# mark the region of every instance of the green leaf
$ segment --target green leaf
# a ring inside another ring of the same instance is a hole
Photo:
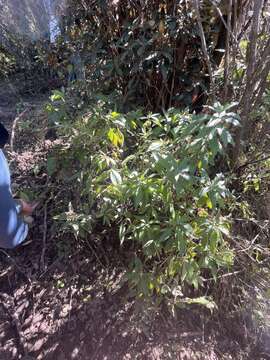
[[[241,40],[240,42],[240,46],[241,50],[246,50],[248,46],[248,42],[249,44],[248,40]]]
[[[184,301],[185,302],[189,304],[196,304],[206,306],[208,309],[213,310],[217,307],[214,301],[205,297],[200,297],[196,298],[185,298]]]
[[[114,119],[118,118],[120,114],[117,112],[113,111],[111,114],[112,118]]]
[[[220,137],[221,135],[221,139],[225,147],[229,144],[232,144],[233,146],[234,142],[233,139],[230,133],[227,131],[223,129],[223,132],[222,130]]]
[[[120,245],[122,245],[124,243],[125,237],[126,229],[125,225],[121,224],[119,230]]]
[[[159,151],[163,144],[163,142],[159,140],[157,141],[152,142],[148,148],[148,150],[146,151],[150,152],[154,152]]]
[[[207,195],[206,200],[206,204],[209,209],[212,209],[213,207],[213,205],[211,200]]]
[[[184,256],[186,252],[187,246],[187,242],[186,237],[182,230],[179,228],[177,228],[176,231],[176,235],[177,247],[179,252],[181,256]]]
[[[112,144],[116,147],[122,146],[124,142],[124,136],[120,130],[119,129],[111,128],[110,128],[107,135]]]
[[[138,187],[135,192],[134,195],[134,203],[135,209],[137,209],[139,205],[140,205],[144,198],[144,195],[142,187]]]
[[[145,248],[149,247],[150,246],[154,243],[154,240],[150,240],[146,242],[143,246]]]
[[[56,89],[53,93],[53,95],[51,97],[51,101],[57,101],[61,100],[64,101],[64,95],[61,91],[57,90]]]
[[[122,179],[120,173],[117,171],[113,169],[111,169],[110,174],[110,178],[113,185],[120,185],[122,183]]]
[[[260,181],[258,177],[257,177],[253,178],[253,180],[254,189],[257,193],[260,189]]]
[[[212,231],[210,235],[210,248],[212,253],[215,253],[217,249],[218,242],[220,238],[220,234],[218,230],[217,231],[216,229]]]

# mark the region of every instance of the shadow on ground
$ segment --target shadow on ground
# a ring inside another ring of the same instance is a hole
[[[268,355],[250,347],[243,331],[243,327],[234,320],[229,321],[224,318],[222,324],[211,318],[202,316],[202,309],[180,312],[174,320],[166,311],[160,312],[151,309],[147,312],[127,298],[127,292],[120,280],[122,275],[113,268],[106,270],[96,263],[96,259],[89,254],[78,253],[67,259],[55,259],[48,264],[45,272],[40,270],[40,248],[39,239],[34,242],[13,252],[0,252],[0,360],[34,359],[59,360],[71,359],[88,360],[168,359],[214,359],[269,359]]]

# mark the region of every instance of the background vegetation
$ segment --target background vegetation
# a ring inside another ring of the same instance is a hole
[[[3,47],[0,53],[3,78],[23,69],[24,74],[39,72],[46,85],[45,90],[53,90],[44,108],[46,121],[41,127],[53,145],[32,172],[39,180],[45,172],[47,178],[33,190],[23,189],[26,197],[45,197],[47,232],[52,240],[50,256],[64,262],[77,251],[84,253],[88,248],[93,253],[97,264],[108,269],[115,263],[127,296],[143,304],[143,309],[169,309],[175,317],[182,307],[201,305],[211,310],[207,315],[218,316],[226,310],[229,316],[237,312],[244,323],[248,313],[250,331],[261,336],[266,328],[269,302],[269,167],[270,149],[269,137],[270,91],[269,87],[270,55],[269,21],[270,11],[269,1],[258,0],[202,1],[132,1],[122,0],[108,1],[68,0],[65,12],[58,15],[60,33],[54,42],[36,42],[26,46],[29,55],[27,72],[17,60],[16,53]]]

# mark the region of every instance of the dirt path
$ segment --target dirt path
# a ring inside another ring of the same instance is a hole
[[[221,324],[209,315],[204,316],[201,309],[179,311],[178,316],[173,320],[166,311],[158,312],[153,308],[146,312],[127,297],[127,290],[120,284],[121,266],[118,262],[119,255],[117,249],[110,249],[110,266],[102,266],[107,250],[105,243],[99,263],[91,249],[87,250],[85,246],[81,249],[69,239],[58,240],[56,236],[48,236],[44,227],[44,207],[40,207],[36,215],[34,225],[31,229],[29,238],[33,242],[14,251],[0,251],[0,360],[30,359],[63,360],[75,359],[82,360],[126,360],[207,359],[211,360],[230,359],[270,359],[267,354],[251,347],[243,326],[232,319],[227,319]],[[33,110],[18,126],[16,141],[17,153],[12,155],[13,180],[17,188],[38,188],[44,186],[42,174],[38,177],[33,170],[46,157],[44,139],[38,135],[43,133],[46,117],[42,112],[45,99],[42,95],[21,98],[11,84],[1,84],[0,89],[0,117],[10,129],[19,102],[34,104]],[[44,249],[44,237],[47,243]],[[40,150],[36,149],[39,143]]]

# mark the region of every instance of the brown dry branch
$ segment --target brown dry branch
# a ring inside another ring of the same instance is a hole
[[[230,66],[230,45],[231,27],[232,7],[232,0],[229,0],[228,5],[228,11],[227,24],[226,29],[227,27],[226,42],[226,52],[225,57],[224,76],[224,101],[226,102],[228,95],[229,74],[230,70],[229,68]]]
[[[256,86],[257,82],[262,78],[262,74],[265,68],[266,67],[267,67],[270,60],[270,38],[268,38],[268,40],[263,47],[257,57],[257,59],[256,64],[255,64],[253,73],[250,75],[250,79],[251,79],[256,82],[255,83],[254,85]]]
[[[261,79],[257,88],[255,92],[254,93],[253,98],[254,100],[252,101],[253,105],[252,110],[253,111],[259,106],[262,100],[264,94],[267,87],[268,81],[267,82],[268,75],[270,71],[270,60],[267,61],[263,71],[261,75]]]
[[[197,19],[198,27],[199,25],[199,30],[201,41],[202,50],[204,55],[207,66],[210,79],[210,94],[214,95],[213,94],[214,84],[214,79],[213,75],[212,68],[209,55],[207,49],[206,41],[200,13],[199,3],[198,0],[193,0],[193,4],[195,11]]]
[[[251,30],[249,38],[249,44],[247,54],[247,79],[250,79],[254,71],[257,59],[258,38],[260,25],[260,17],[262,9],[263,4],[263,0],[256,0],[254,1],[253,14],[253,18]]]
[[[253,94],[260,77],[256,76],[255,75],[258,70],[261,75],[261,67],[262,63],[268,63],[267,59],[269,50],[270,49],[264,48],[263,53],[258,55],[258,40],[260,20],[263,3],[263,0],[253,0],[253,14],[252,25],[249,38],[249,44],[246,61],[247,62],[246,81],[246,85],[242,97],[240,101],[241,117],[241,128],[236,131],[235,142],[235,146],[232,158],[233,166],[237,165],[242,146],[242,141],[246,138],[250,131],[251,126],[250,115],[252,104]]]
[[[234,46],[238,49],[239,55],[240,57],[244,59],[244,56],[242,50],[239,45],[239,39],[237,38],[237,34],[234,33],[237,28],[238,23],[237,4],[237,0],[232,0],[234,1],[233,5],[231,0],[229,0],[228,5],[228,17],[230,17],[230,22],[229,20],[226,22],[223,15],[221,10],[213,0],[211,0],[211,4],[213,5],[219,16],[223,24],[231,38],[232,38]],[[234,12],[233,18],[234,20],[233,29],[231,25],[232,24],[231,17],[232,19],[232,9]]]

